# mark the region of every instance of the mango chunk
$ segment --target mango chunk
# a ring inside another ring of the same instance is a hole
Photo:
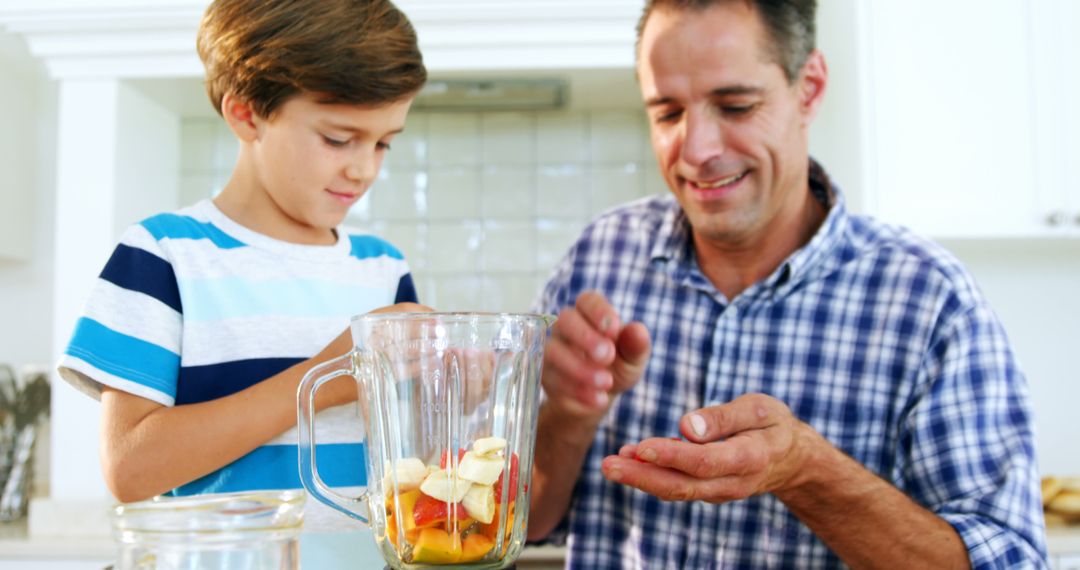
[[[489,538],[480,534],[475,533],[467,535],[462,545],[462,553],[459,562],[469,562],[478,560],[482,558],[494,548],[494,542]]]
[[[462,554],[462,546],[458,535],[452,536],[441,528],[425,528],[421,530],[412,552],[412,563],[449,564],[458,562]]]

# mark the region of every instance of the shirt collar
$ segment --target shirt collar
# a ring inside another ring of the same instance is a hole
[[[770,275],[755,286],[747,289],[747,293],[762,287],[777,294],[789,289],[813,274],[815,268],[822,267],[832,251],[840,245],[848,223],[848,215],[843,194],[831,180],[822,166],[810,158],[809,173],[809,191],[828,211],[826,218],[809,242],[794,252]],[[650,256],[652,263],[663,268],[677,281],[684,285],[706,290],[715,289],[700,270],[696,262],[690,225],[681,207],[672,199],[673,206],[667,210],[651,249]]]

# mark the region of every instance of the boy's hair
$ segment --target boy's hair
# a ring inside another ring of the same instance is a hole
[[[320,102],[378,105],[394,102],[419,92],[427,78],[415,31],[407,17],[388,0],[215,0],[203,15],[197,38],[197,49],[206,69],[206,88],[213,106],[221,114],[222,97],[228,92],[249,103],[259,116],[267,119],[292,96],[305,92],[321,96]]]
[[[680,11],[702,11],[710,7],[736,1],[740,1],[752,7],[761,18],[771,41],[766,47],[773,59],[783,70],[789,82],[795,82],[810,53],[815,49],[816,34],[815,21],[817,0],[647,0],[637,27],[637,37],[638,51],[644,28],[649,16],[657,9]]]

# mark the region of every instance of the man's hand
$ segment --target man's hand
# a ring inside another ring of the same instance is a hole
[[[688,441],[664,438],[654,438],[623,447],[618,455],[605,458],[602,464],[603,474],[610,480],[637,488],[664,500],[688,501],[693,500],[722,503],[795,486],[813,445],[821,438],[807,425],[795,418],[785,404],[774,398],[760,394],[749,394],[722,405],[702,409],[685,415],[680,422],[681,431]]]
[[[634,322],[622,327],[618,315],[604,297],[596,292],[591,291],[580,294],[573,308],[566,308],[559,314],[545,349],[543,373],[543,384],[550,404],[566,415],[598,421],[606,412],[613,397],[633,386],[642,375],[649,355],[650,343],[648,332],[642,324]]]

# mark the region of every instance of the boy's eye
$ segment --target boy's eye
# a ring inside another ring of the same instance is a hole
[[[659,113],[655,116],[655,121],[659,123],[667,123],[672,122],[678,119],[681,114],[681,110],[672,110]]]
[[[392,148],[389,142],[385,142],[379,141],[376,146],[380,149],[383,150],[388,151]]]
[[[343,147],[347,145],[349,141],[347,140],[340,140],[330,137],[323,135],[323,139],[325,143],[332,147],[338,148]]]

